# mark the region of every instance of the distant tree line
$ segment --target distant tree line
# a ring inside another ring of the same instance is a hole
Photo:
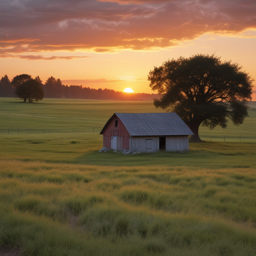
[[[63,85],[60,79],[57,79],[51,76],[47,80],[44,85],[39,76],[32,80],[35,80],[41,84],[43,89],[45,98],[63,98],[86,99],[91,99],[114,100],[151,100],[157,97],[157,94],[135,93],[130,94],[109,89],[95,89],[87,87],[82,87],[82,85]],[[15,78],[11,82],[6,74],[5,75],[0,81],[0,97],[17,97],[17,84],[15,84]],[[16,77],[27,76],[31,78],[31,76],[27,75],[20,75]],[[18,95],[19,98],[23,98],[25,101],[25,98]]]

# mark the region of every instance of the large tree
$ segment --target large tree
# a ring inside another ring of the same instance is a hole
[[[219,58],[214,55],[196,55],[189,58],[180,57],[177,61],[173,59],[166,62],[160,67],[155,67],[149,74],[148,79],[150,82],[150,87],[161,95],[161,98],[154,100],[154,105],[170,111],[176,112],[186,123],[194,133],[191,139],[195,141],[201,141],[198,132],[200,124],[213,128],[219,125],[225,129],[229,118],[236,125],[242,124],[245,118],[248,114],[246,102],[251,99],[252,89],[252,80],[248,74],[242,71],[240,65],[229,62],[222,62]]]
[[[38,80],[30,79],[17,86],[16,91],[16,93],[18,97],[23,99],[25,103],[28,99],[29,104],[33,102],[33,100],[39,101],[37,100],[42,100],[44,96],[44,91],[42,87],[42,85]]]
[[[13,86],[17,88],[17,87],[25,82],[30,79],[31,79],[31,76],[27,74],[20,74],[22,75],[18,75],[13,78],[12,82]]]

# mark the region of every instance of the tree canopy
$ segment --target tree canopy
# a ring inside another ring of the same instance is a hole
[[[213,128],[219,125],[225,129],[229,118],[236,125],[242,124],[246,116],[248,116],[248,109],[246,102],[251,99],[252,89],[252,80],[248,74],[242,71],[240,65],[229,62],[222,62],[219,57],[206,55],[196,55],[189,58],[185,58],[181,57],[176,60],[172,59],[167,61],[160,67],[156,67],[149,73],[148,80],[153,91],[157,91],[162,97],[158,100],[154,100],[154,105],[170,111],[176,112],[181,117],[194,133],[192,140],[197,141],[201,141],[198,132],[200,124]]]
[[[16,93],[18,97],[23,99],[25,103],[28,99],[29,104],[33,102],[33,100],[39,101],[37,100],[42,100],[44,96],[44,91],[42,87],[42,84],[37,80],[33,79],[29,79],[17,86],[16,91]]]
[[[27,74],[20,74],[22,75],[18,75],[13,78],[12,82],[13,86],[17,87],[27,81],[27,80],[31,79],[31,76]]]

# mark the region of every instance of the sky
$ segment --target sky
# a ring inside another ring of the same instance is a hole
[[[39,75],[44,83],[49,76],[62,79],[63,84],[74,84],[94,88],[106,88],[121,91],[130,86],[137,93],[152,93],[147,78],[150,71],[156,66],[160,66],[166,61],[182,57],[190,57],[197,54],[206,54],[219,56],[221,60],[239,64],[252,78],[256,80],[256,0],[250,0],[0,0],[0,76],[8,75],[10,79],[17,75],[25,73],[34,77]],[[255,85],[253,99],[256,100],[256,87]]]

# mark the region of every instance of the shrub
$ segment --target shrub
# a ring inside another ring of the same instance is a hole
[[[136,189],[134,190],[126,190],[121,193],[121,196],[122,200],[123,200],[130,203],[140,204],[145,203],[148,199],[149,195],[150,194],[146,191]]]
[[[130,224],[128,219],[124,216],[120,216],[117,220],[115,226],[115,230],[117,235],[122,236],[126,236],[128,234],[129,230],[129,228]]]
[[[164,253],[166,250],[165,244],[160,240],[150,240],[149,242],[148,240],[145,246],[146,251],[150,253],[159,254]]]
[[[79,196],[72,197],[63,202],[67,208],[68,207],[69,211],[70,209],[72,213],[76,215],[80,214],[80,213],[90,207],[94,206],[96,204],[104,203],[105,199],[103,196],[99,195],[84,196],[79,195]]]

